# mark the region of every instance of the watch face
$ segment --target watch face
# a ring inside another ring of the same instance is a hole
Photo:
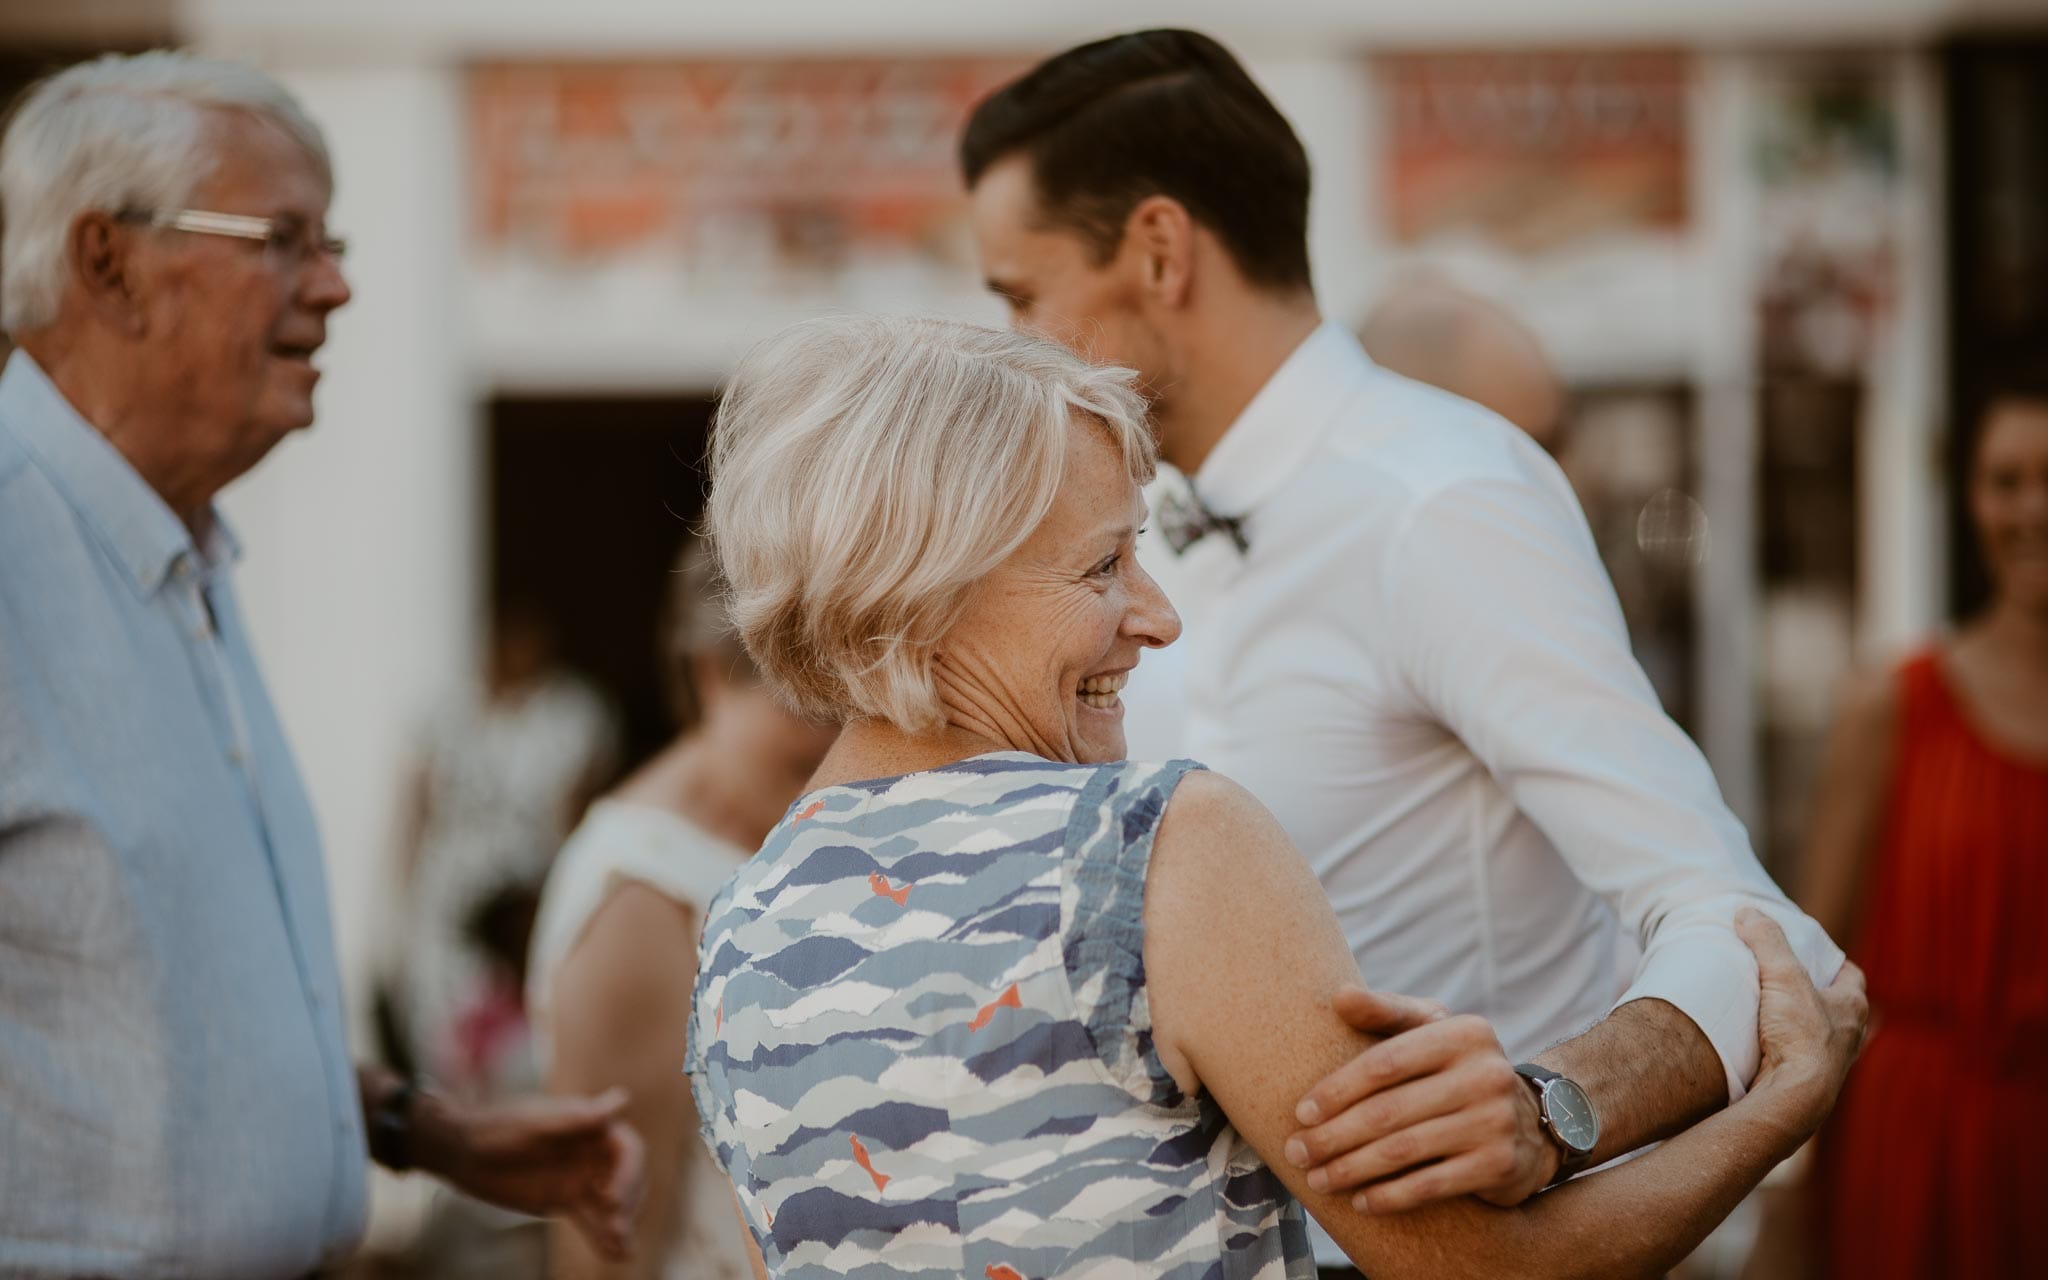
[[[1544,1112],[1556,1134],[1565,1145],[1582,1154],[1591,1152],[1598,1144],[1599,1125],[1588,1097],[1579,1086],[1567,1078],[1559,1077],[1549,1082],[1544,1093]]]

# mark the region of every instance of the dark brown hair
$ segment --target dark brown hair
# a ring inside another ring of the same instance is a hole
[[[961,141],[960,162],[970,190],[995,163],[1019,151],[1030,158],[1038,200],[1048,218],[1083,235],[1100,264],[1116,252],[1131,210],[1148,196],[1165,195],[1181,203],[1193,218],[1220,238],[1248,282],[1277,289],[1306,288],[1311,281],[1306,241],[1310,175],[1306,153],[1286,120],[1222,44],[1191,30],[1154,29],[1099,40],[1058,54],[985,99],[974,111]]]
[[[2008,360],[1997,367],[1985,383],[1982,394],[1977,398],[1977,410],[1966,423],[1966,448],[1963,456],[1973,468],[1989,425],[1995,413],[2005,408],[2023,406],[2048,409],[2048,350]]]

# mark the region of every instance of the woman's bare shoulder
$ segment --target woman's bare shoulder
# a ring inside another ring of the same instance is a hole
[[[1168,801],[1158,839],[1172,846],[1213,844],[1217,835],[1269,834],[1278,831],[1277,820],[1251,792],[1232,779],[1206,769],[1192,769],[1183,777]]]
[[[583,1037],[608,1043],[672,1009],[679,997],[685,1010],[696,966],[696,921],[690,908],[651,885],[624,877],[614,884],[561,960],[555,976],[552,1017],[558,1041],[566,1046]]]
[[[1206,770],[1189,772],[1169,799],[1157,834],[1148,879],[1148,918],[1176,930],[1190,925],[1213,939],[1215,929],[1245,927],[1256,931],[1267,916],[1297,913],[1306,891],[1319,901],[1321,893],[1307,864],[1273,814],[1245,787],[1226,777]],[[1226,915],[1229,923],[1218,922],[1218,911]]]
[[[1841,679],[1835,696],[1834,731],[1838,737],[1872,746],[1887,744],[1896,731],[1903,701],[1899,663],[1883,663],[1857,668]]]

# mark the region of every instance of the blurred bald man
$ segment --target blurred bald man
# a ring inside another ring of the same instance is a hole
[[[1406,277],[1372,310],[1358,336],[1370,359],[1382,367],[1480,404],[1516,425],[1554,456],[1561,449],[1563,396],[1560,384],[1536,335],[1501,306],[1430,274]]]

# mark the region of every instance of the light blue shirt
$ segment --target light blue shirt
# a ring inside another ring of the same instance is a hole
[[[204,548],[106,439],[84,421],[30,357],[17,350],[0,376],[0,1276],[215,1277],[298,1276],[347,1252],[361,1233],[366,1208],[366,1153],[351,1059],[346,1046],[326,884],[313,816],[258,672],[228,578],[237,545],[217,520]]]

